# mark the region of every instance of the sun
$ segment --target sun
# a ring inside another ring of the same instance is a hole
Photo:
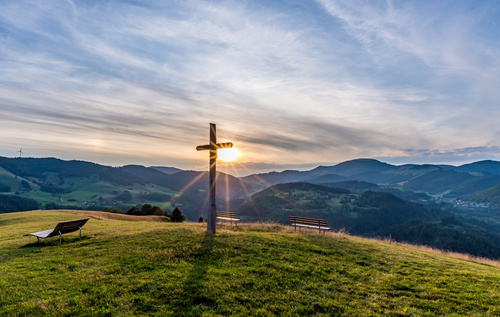
[[[237,149],[233,147],[234,148],[228,148],[218,149],[217,152],[217,159],[222,160],[220,161],[228,162],[236,160],[239,157],[240,153]]]

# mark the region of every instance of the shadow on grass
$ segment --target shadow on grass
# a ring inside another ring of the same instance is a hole
[[[48,240],[44,239],[40,239],[39,243],[36,241],[32,243],[29,243],[20,247],[21,248],[32,248],[51,247],[58,246],[60,245],[59,241],[59,237],[53,237],[53,240],[52,238]],[[87,236],[82,236],[81,239],[78,235],[78,237],[63,237],[61,246],[62,245],[66,244],[79,242],[91,239],[91,237]]]
[[[178,298],[179,304],[174,306],[182,310],[176,312],[176,316],[196,316],[203,311],[215,305],[214,299],[207,297],[204,288],[204,283],[208,269],[213,263],[214,257],[213,252],[215,240],[215,235],[211,234],[206,234],[203,239],[199,251],[194,255],[193,266],[189,275],[185,281],[182,291]]]

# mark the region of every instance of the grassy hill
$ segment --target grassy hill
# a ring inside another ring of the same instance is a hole
[[[498,316],[500,312],[500,268],[498,262],[482,264],[397,244],[363,239],[335,233],[320,235],[314,232],[295,233],[290,227],[271,224],[244,224],[237,226],[220,226],[217,235],[206,236],[204,224],[188,223],[177,224],[161,222],[161,217],[128,217],[124,215],[86,212],[80,215],[70,211],[33,211],[0,215],[0,312],[1,316],[92,315],[133,316],[138,315],[165,316],[313,316]],[[55,239],[36,245],[34,237],[22,237],[24,233],[39,231],[53,227],[59,221],[92,216],[83,229],[83,239],[76,234],[65,235],[62,246]]]

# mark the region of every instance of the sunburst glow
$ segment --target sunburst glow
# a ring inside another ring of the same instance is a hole
[[[240,155],[240,153],[237,149],[233,147],[234,148],[225,148],[217,150],[217,159],[218,159],[225,162],[233,161],[237,159]]]

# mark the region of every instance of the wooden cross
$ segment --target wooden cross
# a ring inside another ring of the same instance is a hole
[[[229,148],[233,147],[233,143],[229,142],[225,143],[217,143],[216,138],[216,126],[214,123],[210,123],[210,137],[208,145],[201,145],[196,147],[197,151],[205,150],[209,150],[209,191],[210,195],[208,215],[207,222],[207,233],[216,233],[216,214],[217,210],[216,205],[216,170],[217,150],[224,148]]]

